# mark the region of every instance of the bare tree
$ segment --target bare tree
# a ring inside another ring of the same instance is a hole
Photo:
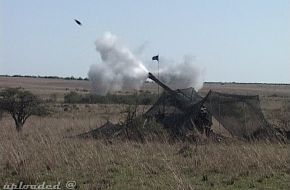
[[[48,114],[47,110],[42,103],[42,101],[35,95],[28,91],[25,91],[18,88],[7,88],[0,92],[0,110],[2,110],[9,113],[12,117],[14,119],[17,131],[21,131],[23,126],[25,122],[29,117],[33,115],[42,116]]]

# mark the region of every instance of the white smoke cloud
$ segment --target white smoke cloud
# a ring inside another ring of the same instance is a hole
[[[88,73],[89,78],[92,83],[93,92],[97,94],[104,95],[110,92],[117,91],[125,89],[140,89],[146,79],[148,75],[148,71],[141,61],[137,59],[135,55],[127,48],[119,42],[116,36],[111,34],[112,33],[106,32],[103,37],[99,39],[95,42],[96,50],[100,53],[102,61],[101,63],[92,65]]]
[[[182,61],[177,63],[171,63],[174,61],[169,61],[165,59],[163,60],[161,57],[160,63],[161,67],[160,72],[160,79],[172,88],[175,89],[180,89],[184,88],[193,87],[197,90],[199,90],[203,85],[203,71],[200,67],[195,64],[194,63],[194,57],[189,55],[185,55]]]
[[[126,47],[121,43],[119,42],[117,37],[107,31],[104,36],[96,40],[95,44],[96,46],[96,50],[100,53],[101,59],[100,63],[92,65],[88,73],[88,77],[92,84],[92,91],[97,94],[102,95],[112,92],[121,90],[136,89],[136,90],[140,89],[147,78],[149,72],[142,62]],[[193,87],[197,90],[201,88],[203,84],[203,72],[193,61],[193,57],[186,55],[182,62],[176,63],[168,60],[163,57],[160,58],[160,80],[174,89],[179,89]],[[151,60],[148,66],[151,68],[154,67],[156,68],[156,64],[153,65]],[[157,71],[153,72],[157,78]]]

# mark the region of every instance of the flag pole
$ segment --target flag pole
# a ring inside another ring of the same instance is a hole
[[[159,53],[158,56],[158,80],[160,80],[159,75]],[[157,85],[158,87],[158,98],[159,96],[159,85]]]
[[[157,55],[152,57],[153,62],[155,59],[158,63],[157,62],[158,66],[157,75],[158,80],[160,80],[159,77],[160,79],[159,74],[159,54],[157,54]],[[157,85],[158,93],[158,98],[159,96],[159,85]]]

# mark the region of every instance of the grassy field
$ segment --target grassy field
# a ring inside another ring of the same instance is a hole
[[[101,140],[70,138],[72,136],[94,129],[109,120],[115,122],[122,120],[122,115],[125,105],[89,104],[66,105],[62,103],[64,94],[70,91],[76,91],[80,93],[89,93],[90,85],[88,81],[68,81],[52,79],[8,78],[0,76],[0,87],[22,87],[31,91],[43,98],[48,98],[53,94],[57,95],[57,103],[49,103],[53,113],[45,118],[31,117],[25,125],[21,134],[17,133],[12,119],[6,114],[0,122],[0,189],[4,184],[17,183],[21,181],[27,184],[40,184],[44,181],[53,184],[59,181],[64,189],[67,181],[76,181],[76,189],[212,189],[290,189],[290,144],[264,142],[245,142],[236,140],[220,143],[194,144],[179,143],[171,144],[164,142],[150,142],[143,144],[132,142],[115,141],[107,142]],[[235,84],[207,83],[201,90],[201,94],[205,94],[210,89],[223,92],[247,94],[259,94],[261,99],[261,106],[266,117],[270,122],[280,127],[289,129],[288,123],[290,108],[290,86],[286,85],[248,84]],[[154,92],[157,88],[154,84],[148,83],[141,90]],[[141,107],[139,113],[144,111],[149,107]]]

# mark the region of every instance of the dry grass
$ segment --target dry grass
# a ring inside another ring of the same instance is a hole
[[[90,107],[78,104],[78,108],[72,106],[68,112],[57,111],[49,117],[45,118],[32,117],[26,125],[22,134],[18,134],[14,128],[13,120],[6,116],[0,123],[0,184],[22,181],[30,184],[61,181],[63,185],[67,180],[76,180],[79,189],[133,189],[137,187],[143,189],[246,189],[251,188],[290,189],[290,146],[283,144],[270,144],[265,142],[253,143],[236,142],[229,144],[213,144],[199,145],[178,143],[174,144],[158,143],[150,143],[142,144],[131,142],[112,141],[112,145],[99,140],[88,139],[66,138],[68,136],[77,134],[92,129],[106,121],[105,115],[112,115],[118,121],[123,106],[111,105],[97,105]]]
[[[99,140],[87,139],[67,138],[93,129],[102,124],[109,119],[114,122],[118,122],[122,117],[121,113],[125,106],[120,105],[66,105],[68,111],[64,111],[64,105],[58,104],[53,106],[54,114],[44,118],[33,117],[28,120],[21,135],[17,133],[12,119],[6,115],[0,122],[0,187],[6,183],[16,183],[20,181],[30,184],[61,181],[62,186],[69,180],[76,180],[79,189],[209,189],[290,189],[290,144],[285,144],[261,142],[252,143],[240,142],[198,145],[179,143],[174,144],[160,143],[151,143],[141,144],[133,142],[126,142],[114,141],[110,143]],[[0,87],[9,87],[21,86],[46,98],[53,93],[57,93],[59,98],[63,98],[63,94],[71,90],[82,89],[89,90],[89,83],[85,81],[65,81],[50,79],[32,79],[28,81],[8,81],[0,77]],[[265,90],[270,86],[264,86],[263,89],[249,90],[250,87],[240,86],[230,87],[224,86],[216,86],[216,89],[225,92],[241,92],[247,89],[249,93],[258,92],[268,94],[262,97],[262,108],[268,119],[273,123],[280,125],[278,121],[289,114],[289,96],[283,97],[285,91],[278,88],[273,91]],[[154,91],[154,86],[149,85],[142,90]],[[141,107],[139,113],[145,110],[149,107]],[[203,92],[208,91],[208,86],[204,86]],[[270,96],[276,92],[279,96]]]

